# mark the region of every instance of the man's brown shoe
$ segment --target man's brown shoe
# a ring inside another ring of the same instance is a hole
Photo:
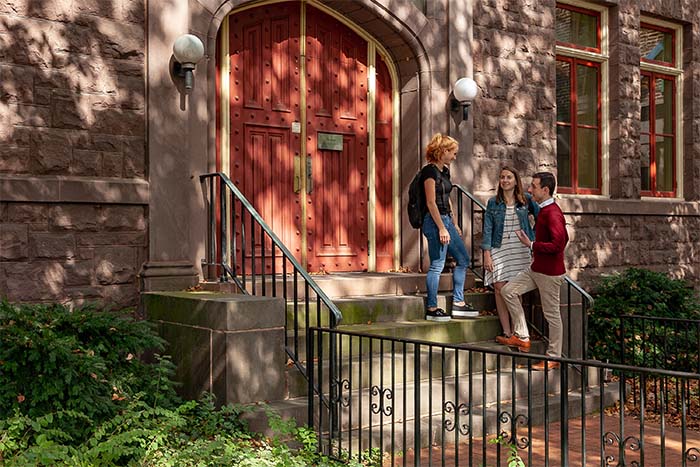
[[[511,337],[499,336],[496,337],[496,341],[501,344],[511,347],[516,347],[520,350],[524,352],[529,352],[531,345],[530,340],[523,340],[514,335],[509,336]]]
[[[560,364],[558,362],[550,361],[541,361],[532,365],[532,370],[539,371],[544,371],[545,367],[549,369],[555,369],[559,368]]]

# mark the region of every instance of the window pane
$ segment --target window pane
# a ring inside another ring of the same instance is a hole
[[[556,8],[556,35],[557,41],[568,44],[572,44],[583,47],[594,48],[598,49],[597,32],[597,15],[593,14],[587,14],[562,8]]]
[[[650,140],[649,135],[641,134],[640,137],[640,144],[641,166],[641,190],[646,191],[651,190],[650,175]]]
[[[577,151],[578,173],[578,184],[579,188],[597,188],[598,178],[598,130],[594,129],[577,128]]]
[[[669,192],[673,191],[673,156],[674,152],[673,143],[674,139],[672,138],[656,137],[656,191],[662,191]]]
[[[598,72],[597,68],[577,64],[576,68],[577,116],[578,124],[597,126],[598,122]]]
[[[656,125],[655,130],[656,133],[673,133],[673,84],[671,80],[658,78],[655,81],[655,97],[654,95]]]
[[[557,157],[558,179],[558,185],[565,187],[572,187],[571,178],[571,127],[557,125]]]
[[[640,33],[640,48],[642,58],[648,60],[659,61],[673,64],[673,34],[669,32],[665,32],[642,27]]]
[[[557,108],[557,121],[569,123],[571,122],[571,101],[570,103],[571,93],[570,80],[571,66],[570,62],[556,61],[556,86]]]

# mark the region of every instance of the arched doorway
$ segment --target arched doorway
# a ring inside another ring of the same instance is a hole
[[[310,272],[388,270],[396,265],[394,167],[395,163],[394,88],[391,70],[373,42],[342,21],[304,2],[282,2],[255,7],[232,13],[225,22],[220,39],[220,95],[225,96],[221,106],[228,119],[226,138],[221,138],[219,169],[227,173],[268,223]]]

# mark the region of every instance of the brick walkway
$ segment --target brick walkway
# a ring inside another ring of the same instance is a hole
[[[569,461],[567,466],[561,465],[560,423],[549,424],[549,443],[545,444],[544,426],[533,427],[531,438],[532,444],[531,453],[526,449],[519,452],[528,467],[604,466],[605,462],[601,462],[601,440],[600,415],[586,416],[586,454],[584,463],[582,444],[582,419],[572,419],[569,424]],[[682,436],[680,428],[666,426],[665,454],[661,449],[660,425],[647,422],[644,427],[644,460],[640,458],[641,451],[633,451],[628,441],[625,453],[625,463],[621,462],[618,444],[605,446],[604,456],[615,456],[608,462],[610,466],[627,466],[636,465],[650,467],[681,467],[682,463]],[[454,445],[446,445],[444,455],[446,463],[442,464],[442,451],[440,447],[426,448],[421,451],[420,466],[444,466],[448,467],[465,466],[479,466],[496,467],[497,446],[487,443],[486,452],[486,463],[483,462],[483,447],[480,439],[475,439],[471,446],[472,462],[470,463],[470,444],[460,444],[459,451],[455,452]],[[604,432],[620,433],[619,418],[615,416],[604,416]],[[640,430],[639,421],[631,417],[625,417],[625,435],[639,436]],[[700,449],[700,432],[687,430],[686,449],[695,448]],[[394,466],[414,466],[413,452],[409,451],[405,458],[395,458]],[[507,449],[501,448],[501,466],[506,467]],[[700,459],[696,462],[688,462],[688,466],[700,465]],[[383,465],[389,467],[393,464],[389,458]],[[527,431],[518,431],[519,436],[527,436]],[[549,464],[544,460],[549,457]]]

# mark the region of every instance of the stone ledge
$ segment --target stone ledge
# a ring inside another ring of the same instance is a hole
[[[55,176],[36,177],[28,176],[16,176],[0,175],[0,201],[27,202],[45,203],[50,202],[107,204],[127,204],[148,205],[150,200],[149,183],[144,180]]]
[[[696,201],[687,201],[676,199],[652,199],[628,200],[601,198],[576,198],[568,197],[557,198],[557,202],[565,213],[571,215],[624,215],[681,216],[700,216],[700,203]]]
[[[149,292],[142,294],[142,301],[149,319],[153,320],[206,328],[214,330],[230,331],[255,330],[278,328],[285,328],[285,311],[283,298],[260,297],[240,294],[226,294],[207,292],[180,292]]]

